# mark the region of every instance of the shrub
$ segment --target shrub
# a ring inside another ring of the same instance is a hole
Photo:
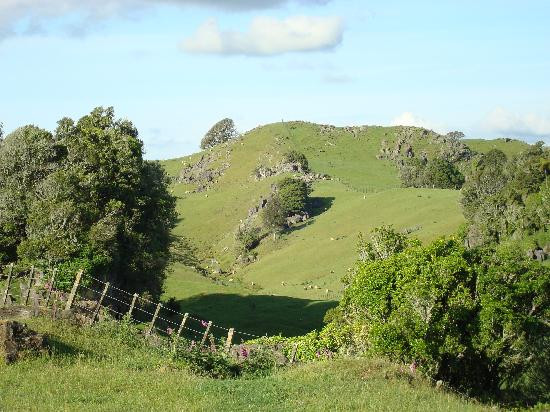
[[[228,118],[224,118],[216,123],[211,128],[205,135],[201,141],[200,147],[204,150],[213,147],[217,145],[228,141],[237,137],[238,133],[235,128],[233,120]]]
[[[195,346],[189,349],[185,348],[177,351],[173,358],[183,361],[188,368],[194,373],[201,376],[207,376],[213,378],[224,379],[237,377],[240,373],[239,367],[236,361],[224,352],[211,351],[211,350]]]
[[[308,185],[303,180],[289,177],[281,179],[277,184],[277,194],[282,207],[288,216],[293,213],[298,213],[304,211],[306,206],[308,196],[310,191]]]
[[[432,378],[445,380],[461,390],[479,394],[490,393],[502,399],[531,403],[550,400],[550,381],[546,372],[549,366],[550,269],[528,259],[520,251],[503,249],[469,250],[453,239],[440,239],[427,246],[410,247],[385,259],[360,261],[351,285],[346,289],[339,308],[340,313],[332,314],[333,321],[323,329],[341,330],[345,324],[354,347],[360,351],[386,356],[396,361],[415,363]]]
[[[238,252],[247,252],[253,249],[260,243],[261,237],[261,232],[260,228],[246,224],[238,227],[238,228],[235,234],[235,238],[238,243]]]
[[[439,158],[435,158],[428,162],[423,172],[423,186],[446,189],[460,189],[464,183],[464,177],[456,167],[450,161]]]
[[[288,214],[281,202],[278,195],[274,194],[268,202],[264,209],[263,209],[261,217],[264,225],[270,230],[274,232],[278,232],[283,230],[287,224],[287,219]]]
[[[239,364],[241,375],[245,377],[263,377],[272,373],[277,368],[277,361],[272,351],[265,348],[256,348],[251,350],[247,357]]]
[[[303,153],[293,150],[288,152],[283,155],[283,159],[284,163],[293,164],[298,164],[300,167],[302,171],[307,173],[309,170],[309,166],[308,161],[306,157]]]

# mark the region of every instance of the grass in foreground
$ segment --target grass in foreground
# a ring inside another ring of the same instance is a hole
[[[108,326],[97,326],[93,328],[81,328],[44,319],[32,319],[27,322],[33,329],[49,334],[53,347],[52,355],[28,359],[9,366],[0,365],[0,410],[12,411],[27,410],[93,410],[106,411],[129,410],[278,410],[355,410],[468,411],[487,410],[486,406],[471,402],[432,387],[425,380],[400,372],[400,367],[381,361],[362,359],[346,359],[305,364],[283,369],[268,377],[252,379],[215,380],[193,376],[180,364],[176,364],[164,353],[143,345],[129,345],[123,335]]]

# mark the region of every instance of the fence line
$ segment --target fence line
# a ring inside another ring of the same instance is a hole
[[[73,307],[86,311],[90,315],[89,320],[92,324],[100,314],[100,310],[120,319],[126,316],[131,320],[145,324],[149,323],[147,329],[148,335],[154,331],[167,335],[177,332],[178,337],[185,333],[202,338],[201,344],[206,344],[208,337],[223,339],[230,345],[235,335],[239,334],[246,337],[259,338],[256,334],[245,332],[215,324],[211,321],[200,319],[166,306],[159,302],[155,302],[125,290],[92,276],[86,276],[79,270],[69,293],[56,289],[56,270],[52,270],[52,275],[46,280],[46,273],[32,267],[27,276],[19,277],[13,276],[13,263],[9,268],[7,284],[4,291],[0,291],[0,307],[16,304],[17,301],[24,306],[28,305],[30,300],[39,306],[47,308],[51,305],[56,313],[60,306],[65,306],[65,310],[69,310]],[[222,335],[216,336],[215,330],[227,332]],[[122,307],[129,307],[129,310],[121,310]],[[197,326],[188,324],[193,321]],[[84,302],[90,302],[88,307]],[[165,317],[164,312],[170,312]],[[174,320],[174,316],[181,320]],[[23,285],[26,278],[27,284]]]

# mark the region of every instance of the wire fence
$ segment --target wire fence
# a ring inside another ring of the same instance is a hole
[[[192,341],[200,340],[203,345],[208,339],[225,340],[227,347],[234,342],[243,342],[252,338],[259,338],[260,335],[217,324],[192,313],[183,313],[177,308],[161,302],[151,300],[136,293],[132,293],[95,277],[83,275],[82,271],[78,272],[70,293],[57,288],[56,271],[45,272],[33,267],[29,270],[22,273],[14,273],[14,265],[9,265],[7,271],[6,286],[0,292],[0,308],[12,306],[32,306],[37,313],[46,308],[56,313],[62,310],[71,310],[79,312],[87,318],[89,323],[93,323],[107,315],[119,321],[123,319],[137,323],[144,331],[146,335],[158,334],[164,336],[175,336]]]
[[[92,276],[82,276],[82,270],[78,273],[70,293],[56,288],[55,270],[47,277],[45,272],[32,267],[27,274],[13,274],[13,265],[9,265],[6,286],[0,292],[0,308],[15,306],[31,306],[37,315],[44,309],[50,311],[55,319],[57,311],[70,310],[81,312],[90,324],[96,322],[106,315],[119,321],[123,319],[134,322],[144,328],[145,335],[149,336],[153,334],[166,337],[176,336],[192,342],[200,342],[203,346],[209,338],[213,345],[215,340],[224,341],[226,349],[241,336],[241,342],[262,336],[225,327],[164,305],[160,302],[154,302],[135,293],[131,293]],[[442,381],[425,375],[436,387],[442,387],[469,401],[477,402],[477,400]],[[415,373],[411,364],[411,374]]]

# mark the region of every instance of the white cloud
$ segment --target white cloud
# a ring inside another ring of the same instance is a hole
[[[300,52],[332,49],[341,43],[343,36],[343,27],[342,20],[337,17],[324,17],[295,16],[280,20],[268,17],[257,17],[253,19],[250,26],[246,32],[230,31],[221,31],[216,20],[210,19],[198,28],[195,34],[183,41],[182,47],[187,53],[237,55],[265,56],[293,52]]]
[[[321,5],[327,3],[331,0],[0,0],[0,38],[13,35],[17,26],[22,22],[32,29],[41,27],[44,22],[70,14],[78,14],[86,24],[92,24],[104,19],[120,15],[130,15],[135,12],[159,5],[190,6],[209,7],[234,11],[245,10],[255,10],[279,7],[292,3],[307,5]]]
[[[436,124],[432,122],[417,116],[411,112],[403,112],[392,120],[391,123],[392,126],[410,126],[421,127],[426,129],[433,130],[440,133],[446,133],[445,129],[442,125]]]
[[[531,113],[520,115],[510,112],[500,106],[487,115],[483,123],[485,129],[491,132],[512,137],[536,138],[540,138],[548,140],[550,137],[550,114],[543,116]]]

